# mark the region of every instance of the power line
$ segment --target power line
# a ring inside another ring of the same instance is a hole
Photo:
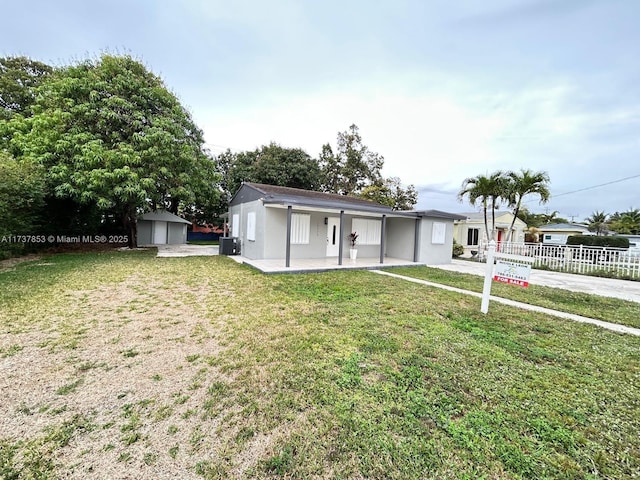
[[[568,195],[593,189],[622,182],[628,180],[640,177],[640,174],[631,176],[604,183],[576,190],[562,193],[556,195],[552,195],[552,198],[556,198],[562,196]]]

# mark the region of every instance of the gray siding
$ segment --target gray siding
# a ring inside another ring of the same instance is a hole
[[[168,227],[167,244],[186,244],[186,238],[187,228],[186,224],[180,223],[168,223]]]
[[[232,233],[239,238],[242,255],[250,259],[284,259],[286,255],[287,208],[265,206],[260,199],[248,202],[231,205],[229,211],[231,221],[234,214],[240,215],[240,231]],[[419,222],[419,233],[418,262],[430,264],[450,263],[453,238],[453,220],[438,218],[421,218]],[[310,215],[309,243],[302,245],[291,244],[291,259],[318,258],[326,258],[327,248],[327,226],[324,219],[330,217],[339,218],[338,212],[323,212],[309,211],[299,207],[294,207],[291,213],[302,213]],[[401,218],[395,217],[386,219],[385,256],[413,261],[416,223],[416,218]],[[352,229],[353,218],[375,218],[355,216],[345,214],[342,242],[343,250],[343,259],[348,259],[350,246],[348,236]],[[370,245],[357,244],[358,258],[380,258],[380,244]],[[445,244],[432,244],[433,222],[445,223]],[[247,220],[249,212],[255,212],[256,218],[255,241],[247,241]],[[381,217],[374,217],[380,222]]]
[[[314,258],[322,258],[326,257],[326,246],[327,240],[326,233],[327,229],[323,219],[329,215],[321,212],[311,212],[297,209],[293,209],[291,213],[302,213],[310,215],[310,222],[309,243],[305,245],[291,244],[291,259]],[[265,223],[270,226],[265,232],[265,258],[270,259],[274,259],[285,258],[286,252],[286,240],[287,210],[280,208],[265,208]]]
[[[240,241],[240,250],[242,255],[250,259],[260,259],[264,258],[265,240],[265,209],[261,201],[257,200],[232,207],[232,212],[240,215],[240,232],[237,236]],[[249,241],[247,237],[248,217],[248,213],[255,213],[256,218],[255,229],[255,240]]]
[[[389,218],[386,222],[386,255],[390,257],[411,261],[413,261],[414,253],[416,219],[412,218]]]
[[[453,221],[439,218],[423,218],[421,221],[421,236],[419,262],[431,265],[450,263],[452,256],[453,234]],[[434,222],[444,223],[446,227],[445,234],[445,240],[444,244],[432,244],[432,238],[433,226]]]
[[[137,222],[137,244],[141,246],[144,245],[150,245],[152,242],[152,222],[145,220],[141,220]]]
[[[138,245],[153,245],[154,233],[158,222],[146,220],[139,220],[137,223],[137,229]],[[186,244],[187,228],[186,223],[168,222],[167,224],[167,244]]]

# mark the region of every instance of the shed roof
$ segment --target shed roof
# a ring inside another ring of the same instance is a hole
[[[191,222],[181,217],[169,212],[162,210],[152,212],[148,212],[140,216],[138,220],[159,221],[164,221],[168,222],[177,223],[191,224]]]

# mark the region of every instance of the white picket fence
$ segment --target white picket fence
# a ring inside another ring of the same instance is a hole
[[[640,255],[635,255],[623,249],[604,247],[596,247],[557,245],[545,245],[538,243],[518,243],[498,242],[496,252],[521,255],[535,258],[534,268],[543,268],[570,273],[587,274],[596,274],[623,278],[640,279]],[[478,250],[478,258],[484,262],[488,245],[480,244]]]

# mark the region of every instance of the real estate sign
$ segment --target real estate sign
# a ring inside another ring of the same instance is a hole
[[[529,285],[528,281],[530,276],[531,268],[531,264],[520,263],[512,261],[497,259],[496,261],[493,280],[503,283],[525,287]]]

